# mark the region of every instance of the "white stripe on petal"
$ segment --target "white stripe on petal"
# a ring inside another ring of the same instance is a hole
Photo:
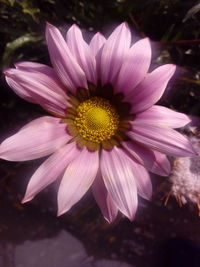
[[[63,37],[58,29],[52,25],[48,23],[47,22],[46,31],[46,39],[48,47],[51,60],[55,70],[63,83],[66,85],[67,89],[71,91],[73,93],[75,93],[78,87],[82,87],[87,88],[87,82],[86,77],[82,69],[70,51]]]
[[[66,124],[60,123],[60,119],[46,116],[47,117],[42,117],[34,120],[24,127],[18,132],[12,136],[3,141],[0,146],[0,158],[5,159],[11,161],[23,161],[30,160],[43,157],[48,155],[54,152],[65,144],[69,141],[71,137],[66,132]]]
[[[96,56],[101,48],[102,48],[106,41],[105,37],[100,33],[99,32],[95,34],[91,40],[89,45],[93,54]]]
[[[102,176],[106,187],[113,200],[116,204],[119,210],[126,216],[131,220],[133,220],[136,212],[138,203],[136,183],[135,182],[134,176],[132,171],[132,167],[128,158],[122,150],[116,147],[115,147],[110,151],[103,150],[102,152],[100,165],[101,169]]]
[[[7,76],[6,77],[6,72],[4,72],[6,81],[8,84],[18,96],[27,101],[32,103],[36,103],[36,100],[33,94],[32,96],[31,93],[28,91],[26,89],[13,79]]]
[[[101,59],[101,79],[103,86],[107,83],[113,83],[117,76],[123,62],[124,58],[126,55],[130,47],[131,41],[131,34],[128,25],[125,23],[123,23],[117,27],[112,33],[109,37],[104,46],[102,50]]]
[[[184,126],[188,124],[191,120],[188,116],[182,113],[174,111],[165,107],[156,105],[153,105],[153,106],[146,110],[140,113],[136,114],[136,115],[132,123],[132,125],[140,124],[143,125],[151,125],[167,127],[175,128],[179,128]]]
[[[56,90],[59,90],[60,94],[66,97],[66,92],[65,94],[66,89],[62,82],[60,80],[54,69],[52,67],[36,62],[26,61],[22,61],[14,64],[16,68],[17,69],[28,72],[44,73],[45,74],[53,79],[57,85]]]
[[[152,185],[150,177],[148,173],[145,168],[141,165],[136,163],[135,161],[131,160],[131,162],[132,170],[137,187],[138,194],[142,197],[148,200],[150,200],[152,196]]]
[[[80,151],[77,148],[75,143],[70,143],[57,150],[57,151],[46,160],[43,163],[36,171],[31,178],[28,184],[24,198],[23,197],[22,203],[28,202],[28,201],[32,200],[35,196],[37,194],[46,187],[50,184],[54,182],[64,171],[67,165],[78,155]]]
[[[6,76],[6,79],[8,83],[18,95],[27,100],[38,104],[48,111],[54,114],[61,116],[65,116],[65,110],[67,106],[67,97],[64,91],[59,85],[53,75],[46,75],[45,70],[42,72],[23,70],[19,69],[8,69],[4,72]]]
[[[105,44],[106,40],[104,36],[100,33],[96,33],[91,40],[90,45],[90,47],[92,52],[95,57],[96,63],[96,72],[97,78],[99,81],[101,77],[100,73],[101,63],[101,56],[103,45]]]
[[[151,57],[151,49],[150,42],[148,38],[145,38],[135,43],[130,49],[123,63],[120,71],[119,74],[116,86],[116,92],[121,92],[126,94],[131,92],[137,85],[139,83],[143,80],[146,75],[150,65]]]
[[[125,100],[131,103],[132,107],[130,112],[137,113],[143,111],[149,108],[155,104],[161,97],[163,94],[170,79],[173,75],[176,69],[175,65],[169,64],[167,64],[157,68],[152,72],[146,75],[145,79],[128,94],[125,96]]]
[[[140,143],[154,150],[156,150],[162,153],[167,155],[171,155],[177,157],[187,157],[195,155],[196,153],[188,139],[181,134],[174,130],[166,127],[162,127],[150,125],[133,125],[133,130],[127,133],[132,140]]]
[[[127,151],[129,156],[144,166],[150,171],[156,174],[163,176],[169,176],[171,168],[169,161],[165,155],[157,151],[155,151],[135,142],[131,142],[130,141],[126,142],[123,142],[122,144],[126,151]]]
[[[74,24],[68,31],[66,37],[67,44],[71,52],[85,73],[88,81],[94,84],[96,84],[97,79],[96,74],[96,64],[95,57],[92,52],[88,44],[84,41],[81,30],[80,30],[78,26]]]
[[[65,172],[60,185],[58,193],[58,216],[59,216],[67,211],[75,204],[79,201],[91,186],[96,176],[99,166],[99,158],[98,151],[91,152],[84,148],[80,153],[78,157],[73,160],[68,166]]]
[[[117,215],[118,211],[117,207],[116,206],[108,192],[106,188],[101,174],[99,169],[99,171],[92,185],[92,189],[94,197],[99,206],[104,217],[109,223],[112,223],[115,219]]]
[[[151,173],[152,172],[159,175],[164,176],[169,176],[171,171],[171,165],[166,155],[163,154],[157,151],[153,150],[153,152],[155,156],[155,162],[152,167],[151,169]]]

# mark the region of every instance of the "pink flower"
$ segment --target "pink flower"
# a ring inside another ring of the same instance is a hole
[[[166,156],[187,157],[191,156],[195,153],[188,139],[173,129],[184,126],[190,121],[186,115],[171,110],[165,107],[154,105],[161,97],[170,79],[175,71],[175,66],[171,64],[160,66],[152,72],[148,72],[151,59],[150,40],[146,38],[139,41],[131,40],[131,33],[126,23],[122,23],[112,33],[107,40],[99,33],[94,36],[89,44],[85,43],[80,29],[74,24],[68,31],[65,40],[57,28],[47,23],[46,30],[46,39],[53,68],[35,62],[22,62],[15,65],[16,69],[9,69],[5,71],[6,79],[11,88],[21,97],[26,100],[40,105],[56,117],[46,116],[37,119],[29,123],[14,135],[6,139],[0,146],[0,158],[12,161],[30,160],[50,155],[50,157],[40,166],[30,179],[23,202],[30,201],[39,192],[57,179],[62,177],[58,193],[58,216],[70,209],[76,202],[80,200],[90,187],[99,206],[106,220],[112,222],[119,211],[132,220],[135,215],[138,203],[137,193],[146,199],[151,199],[152,187],[147,170],[157,174],[167,176],[170,172],[170,164]]]

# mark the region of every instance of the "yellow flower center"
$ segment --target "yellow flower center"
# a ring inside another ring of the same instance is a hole
[[[119,124],[119,116],[116,111],[114,107],[110,104],[108,100],[98,97],[91,97],[91,98],[83,102],[78,106],[77,111],[77,115],[74,122],[77,128],[80,135],[85,139],[96,143],[100,143],[105,140],[109,139],[115,134]]]
[[[110,117],[107,111],[104,109],[100,107],[95,107],[88,110],[85,115],[85,119],[87,127],[92,130],[99,130],[106,129],[109,125],[110,121]]]

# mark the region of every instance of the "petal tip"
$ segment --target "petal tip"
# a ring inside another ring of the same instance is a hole
[[[2,148],[2,145],[0,146],[0,159],[4,160],[11,161],[9,160],[9,157],[6,157],[6,155],[5,155],[6,153],[5,153],[5,147]],[[2,143],[3,144],[3,143]],[[11,160],[12,161],[12,160]]]
[[[170,69],[170,72],[172,72],[172,75],[176,70],[177,66],[174,64],[167,64]]]
[[[152,199],[152,192],[149,196],[148,194],[146,198],[147,201],[151,201]]]
[[[64,214],[67,210],[58,210],[57,215],[57,217],[59,217]]]
[[[24,63],[29,63],[28,61],[20,61],[15,63],[14,64],[15,68],[18,69],[22,66],[22,68]],[[33,62],[30,62],[30,64],[31,63]]]
[[[71,207],[62,207],[64,208],[59,207],[59,203],[58,206],[57,217],[59,217],[68,211]]]
[[[46,25],[46,26],[50,27],[54,27],[52,24],[47,21],[45,21]]]
[[[30,201],[35,197],[33,196],[25,196],[21,201],[22,204],[24,204]]]
[[[75,29],[80,29],[78,25],[74,23],[75,24],[71,24],[73,25],[69,28],[72,29],[74,28]]]
[[[56,27],[50,23],[46,21],[46,33],[52,29],[55,29]]]
[[[131,30],[129,28],[128,22],[125,21],[123,22],[116,27],[114,31],[116,30],[121,31]]]
[[[12,76],[10,70],[11,69],[7,69],[2,72],[6,77],[11,77]]]
[[[131,215],[128,216],[126,215],[131,222],[133,222],[135,219],[135,214]]]
[[[105,219],[107,223],[111,224],[114,220],[111,219],[104,216],[104,220]]]
[[[123,22],[118,26],[126,27],[127,28],[128,27],[129,29],[128,22],[125,21]]]

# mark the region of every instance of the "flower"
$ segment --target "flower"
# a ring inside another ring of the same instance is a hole
[[[148,38],[132,43],[130,31],[126,23],[121,23],[106,40],[100,33],[95,34],[89,44],[84,41],[81,31],[75,24],[68,31],[65,40],[57,28],[50,24],[46,25],[46,39],[53,68],[35,62],[25,62],[17,63],[14,68],[5,70],[6,81],[14,91],[21,97],[26,100],[40,105],[55,117],[45,116],[32,121],[14,135],[6,139],[0,146],[0,158],[12,161],[30,160],[50,155],[32,176],[27,187],[23,203],[31,200],[39,192],[57,179],[62,177],[58,191],[58,216],[70,209],[76,202],[80,200],[90,187],[99,206],[104,216],[108,222],[112,222],[116,217],[119,211],[131,220],[134,218],[138,203],[137,193],[145,199],[151,199],[152,187],[147,169],[154,173],[167,176],[170,171],[170,164],[165,154],[175,156],[189,157],[195,153],[188,139],[173,129],[184,126],[190,121],[188,116],[158,105],[154,105],[161,97],[169,80],[175,72],[175,66],[171,64],[161,66],[149,73],[151,54],[150,42]]]

